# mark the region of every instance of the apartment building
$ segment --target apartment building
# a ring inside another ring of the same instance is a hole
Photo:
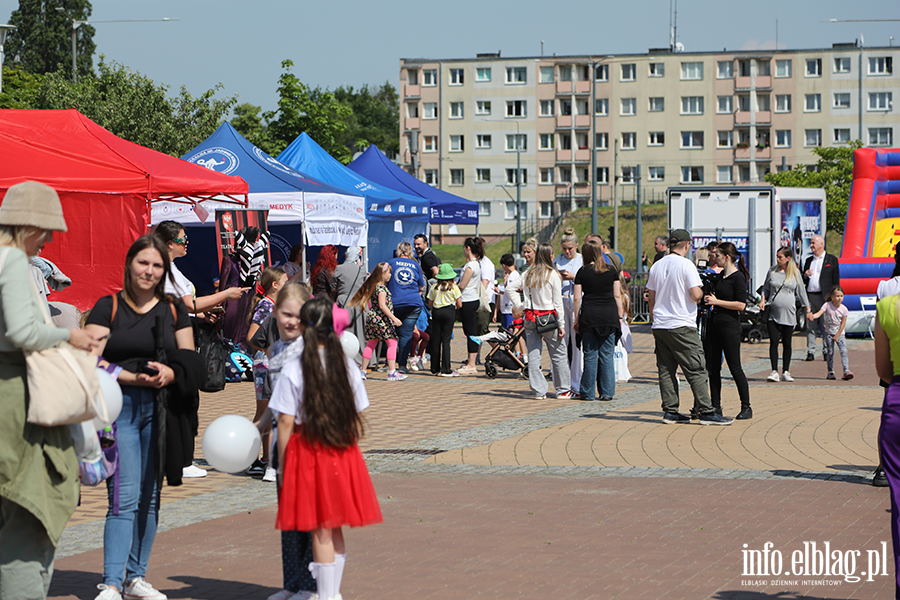
[[[480,203],[480,232],[484,235],[506,235],[515,231],[517,191],[521,196],[522,218],[530,221],[553,218],[564,207],[589,206],[594,181],[600,205],[635,201],[638,165],[643,201],[662,200],[666,186],[758,183],[769,172],[815,162],[813,147],[837,146],[859,138],[868,146],[891,147],[900,128],[900,117],[893,109],[893,94],[900,94],[900,78],[892,66],[900,51],[894,47],[860,48],[853,44],[836,44],[831,49],[724,52],[672,52],[667,49],[632,55],[525,57],[503,58],[500,53],[480,54],[475,59],[401,59],[401,150],[406,167],[424,182]]]

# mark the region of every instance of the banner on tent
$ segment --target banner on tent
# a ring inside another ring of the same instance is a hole
[[[252,231],[248,232],[244,230],[256,228],[260,234],[268,232],[267,211],[263,210],[228,209],[226,210],[217,210],[215,215],[216,223],[216,238],[218,242],[218,263],[222,266],[224,257],[236,253],[235,241],[238,233],[244,231],[246,237],[258,238],[258,234]],[[270,245],[265,244],[263,269],[271,265],[271,258]],[[248,242],[256,243],[256,239],[248,239]]]
[[[368,223],[357,224],[337,221],[325,222],[311,221],[307,220],[305,224],[305,234],[307,246],[323,246],[328,244],[347,247],[352,246],[364,247],[367,245]]]

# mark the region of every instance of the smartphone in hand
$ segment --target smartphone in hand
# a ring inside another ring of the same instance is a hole
[[[152,377],[158,375],[160,371],[150,366],[147,362],[139,368],[139,372],[148,375]]]

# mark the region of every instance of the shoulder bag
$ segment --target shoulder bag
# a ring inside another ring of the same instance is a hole
[[[766,306],[763,310],[759,315],[759,322],[763,324],[767,323],[770,319],[771,308],[773,304],[774,300],[777,296],[786,283],[787,278],[787,274],[785,271],[785,279],[781,285],[772,297],[766,302]]]
[[[554,331],[559,329],[559,324],[555,310],[548,311],[542,314],[538,314],[538,311],[534,310],[533,305],[533,301],[529,292],[528,297],[532,307],[530,310],[532,314],[535,325],[536,331],[541,334]],[[523,285],[523,292],[526,289]]]

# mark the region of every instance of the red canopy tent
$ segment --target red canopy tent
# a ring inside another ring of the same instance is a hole
[[[121,288],[125,253],[132,242],[147,231],[150,224],[150,203],[159,200],[193,202],[214,197],[246,207],[248,185],[243,179],[222,174],[119,138],[75,110],[8,110],[0,110],[0,199],[10,187],[25,180],[35,180],[53,187],[59,194],[68,228],[68,233],[57,233],[41,255],[54,262],[73,280],[73,286],[52,295],[52,299],[71,303],[83,310],[91,307],[98,298]]]

